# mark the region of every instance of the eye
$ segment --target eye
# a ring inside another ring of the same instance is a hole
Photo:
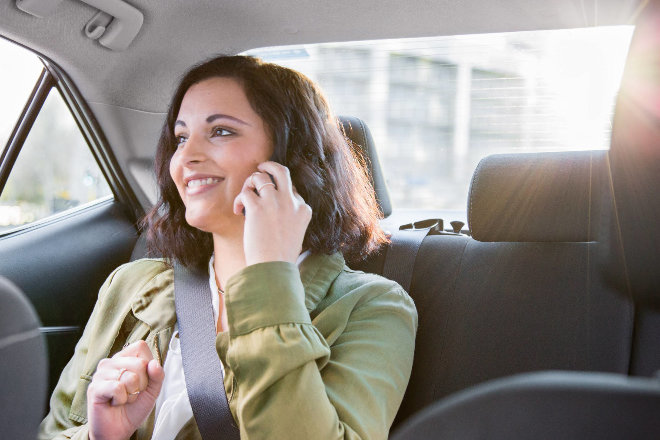
[[[185,136],[179,135],[180,136],[175,136],[175,146],[178,147],[182,145],[187,139]]]
[[[221,127],[214,127],[212,130],[212,136],[220,136],[222,137],[232,135],[235,133],[229,130]]]

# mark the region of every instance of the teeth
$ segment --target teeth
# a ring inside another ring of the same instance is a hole
[[[221,179],[217,178],[206,178],[202,179],[198,179],[190,180],[187,185],[189,188],[193,188],[205,185],[209,185],[215,183],[220,182]]]

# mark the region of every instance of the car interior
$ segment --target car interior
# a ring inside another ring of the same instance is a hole
[[[619,88],[608,148],[582,151],[520,152],[487,155],[471,170],[464,214],[421,205],[401,210],[390,195],[387,169],[381,166],[380,141],[361,114],[342,114],[338,118],[350,143],[363,152],[392,244],[366,260],[349,262],[351,268],[388,276],[404,286],[416,303],[419,319],[412,376],[389,438],[397,439],[454,438],[660,438],[660,380],[660,199],[656,192],[660,184],[660,0],[462,1],[281,1],[277,2],[102,0],[9,1],[0,4],[0,38],[37,54],[43,68],[19,113],[12,120],[0,158],[0,195],[6,187],[52,90],[58,92],[107,184],[108,196],[0,231],[0,371],[2,378],[1,438],[32,438],[48,406],[47,400],[88,319],[103,281],[117,266],[148,255],[139,222],[155,201],[156,185],[152,170],[155,148],[173,87],[188,67],[218,53],[237,54],[258,48],[319,43],[635,25]],[[30,163],[40,174],[50,163]]]

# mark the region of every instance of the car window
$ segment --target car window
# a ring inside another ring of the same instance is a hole
[[[465,211],[471,175],[480,159],[492,153],[608,149],[614,104],[633,28],[629,25],[582,29],[559,30],[306,45],[256,49],[246,53],[299,70],[321,85],[336,113],[361,117],[371,129],[385,174],[394,206],[398,208],[420,208]]]
[[[34,54],[5,40],[0,37],[0,95],[2,99],[2,105],[0,105],[0,151],[4,148],[18,118],[26,103],[43,68],[43,65]]]
[[[77,124],[57,89],[52,87],[19,153],[0,196],[0,233],[25,224],[42,219],[56,213],[111,195],[111,191],[94,158]],[[7,139],[28,98],[23,94],[24,98],[8,130]],[[33,77],[34,82],[29,86],[28,96],[37,78]],[[35,59],[40,62],[33,54],[29,54]],[[17,96],[14,101],[21,102]]]

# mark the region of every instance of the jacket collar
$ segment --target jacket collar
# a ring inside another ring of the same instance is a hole
[[[154,332],[169,327],[173,327],[176,320],[175,312],[173,278],[173,270],[169,267],[163,273],[149,281],[136,295],[132,303],[131,308],[135,317],[149,326]],[[310,313],[325,296],[330,286],[341,272],[345,263],[342,254],[338,252],[332,255],[316,254],[307,256],[301,263],[299,267],[301,279],[305,290],[305,306]]]

